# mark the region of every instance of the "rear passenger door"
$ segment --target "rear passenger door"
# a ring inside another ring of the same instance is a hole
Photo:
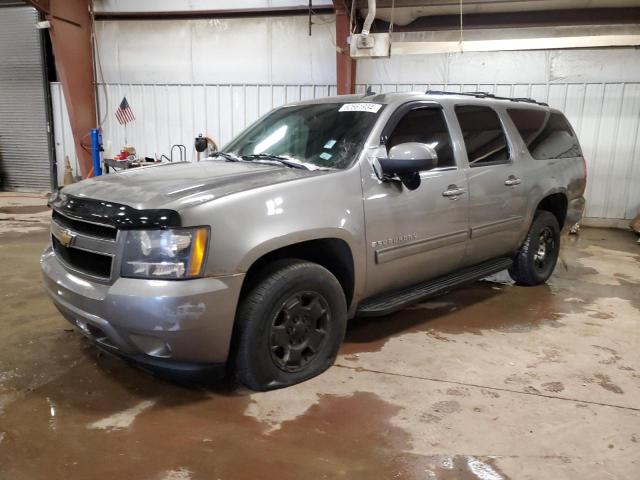
[[[520,234],[526,211],[526,199],[521,171],[522,167],[515,159],[502,122],[496,110],[488,106],[473,104],[475,105],[456,105],[455,110],[464,142],[468,164],[469,212],[470,236],[465,263],[474,264],[499,256],[510,255],[517,250]]]

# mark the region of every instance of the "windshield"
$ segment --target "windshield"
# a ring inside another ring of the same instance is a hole
[[[350,166],[361,149],[383,106],[367,102],[368,103],[334,103],[288,106],[276,109],[255,123],[224,148],[225,152],[248,158],[255,155],[264,157],[268,155],[284,157],[320,168],[331,168],[344,169]]]

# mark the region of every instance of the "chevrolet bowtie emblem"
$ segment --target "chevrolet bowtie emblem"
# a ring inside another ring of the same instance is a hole
[[[72,245],[76,237],[76,234],[75,234],[70,231],[65,229],[62,229],[57,232],[58,233],[56,236],[58,240],[63,246],[68,247]]]

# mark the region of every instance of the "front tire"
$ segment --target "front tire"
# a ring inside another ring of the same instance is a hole
[[[266,267],[241,301],[236,318],[237,330],[237,343],[234,361],[234,374],[237,382],[253,390],[264,391],[296,384],[318,375],[333,364],[345,334],[347,311],[345,296],[340,284],[334,275],[322,266],[311,262],[291,259],[277,261]]]
[[[510,276],[517,284],[531,286],[538,285],[546,282],[553,272],[559,255],[560,243],[560,227],[555,215],[547,211],[539,210],[535,215],[531,227],[523,244],[515,258],[512,266],[509,270]]]

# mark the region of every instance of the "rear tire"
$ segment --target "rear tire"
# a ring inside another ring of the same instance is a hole
[[[553,272],[558,258],[560,245],[560,227],[557,219],[552,213],[539,209],[535,214],[532,224],[525,240],[514,260],[513,264],[509,271],[510,276],[517,284],[531,286],[538,285],[546,282]]]
[[[236,319],[237,331],[237,341],[234,362],[234,375],[237,382],[253,390],[264,391],[296,384],[318,375],[333,364],[345,334],[347,313],[345,296],[339,281],[327,269],[315,263],[292,259],[275,261],[261,272],[249,291],[240,302]]]

